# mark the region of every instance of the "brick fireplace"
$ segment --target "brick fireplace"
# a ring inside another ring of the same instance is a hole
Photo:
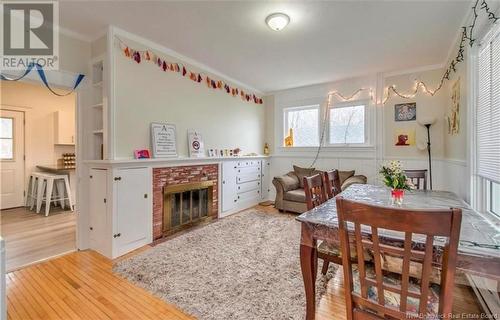
[[[185,185],[190,186],[197,183],[204,182],[210,182],[213,186],[211,203],[212,207],[210,211],[210,218],[216,219],[218,215],[218,164],[210,164],[208,165],[184,166],[157,168],[153,168],[153,239],[157,240],[163,237],[165,228],[164,217],[164,189],[172,189],[172,187]]]

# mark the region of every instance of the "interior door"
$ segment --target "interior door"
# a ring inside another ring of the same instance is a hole
[[[24,206],[24,169],[25,163],[24,154],[24,113],[19,111],[4,110],[0,110],[0,181],[0,208],[3,209]]]

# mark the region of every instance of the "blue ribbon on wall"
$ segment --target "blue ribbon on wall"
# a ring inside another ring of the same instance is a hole
[[[75,83],[71,91],[68,92],[63,94],[58,93],[51,88],[47,80],[47,78],[44,71],[42,66],[40,64],[36,63],[30,63],[27,68],[25,72],[19,77],[14,79],[13,78],[9,78],[0,73],[0,76],[1,80],[12,81],[16,81],[20,80],[30,73],[33,69],[36,69],[38,74],[42,81],[49,91],[50,91],[55,95],[62,97],[62,96],[66,96],[74,92],[83,79],[84,79],[85,75],[81,74],[78,75],[76,79]]]

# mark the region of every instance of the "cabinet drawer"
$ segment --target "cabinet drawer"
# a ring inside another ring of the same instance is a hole
[[[239,175],[237,178],[237,183],[239,184],[247,182],[256,181],[260,181],[260,173],[256,174],[251,174]]]
[[[238,201],[244,201],[254,199],[258,199],[260,196],[260,190],[251,190],[253,191],[249,191],[238,194]]]
[[[260,167],[260,160],[242,160],[237,162],[237,166],[238,168],[249,167]]]
[[[253,182],[249,182],[238,184],[237,188],[237,192],[240,193],[249,191],[256,190],[260,189],[260,181],[251,181]]]
[[[261,168],[259,167],[240,167],[242,168],[237,168],[237,174],[238,176],[245,175],[252,175],[259,174]]]

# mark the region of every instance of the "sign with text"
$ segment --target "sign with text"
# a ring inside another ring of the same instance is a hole
[[[204,143],[203,140],[202,135],[198,132],[194,130],[189,130],[188,132],[189,154],[190,157],[194,157],[198,158],[201,157],[205,157]]]
[[[57,70],[59,67],[59,33],[58,35],[59,12],[58,1],[2,1],[0,7],[2,22],[2,27],[0,43],[0,53],[1,57],[0,66],[0,70],[26,70],[29,64],[38,64],[45,70]]]
[[[175,125],[171,124],[159,123],[151,123],[151,132],[153,156],[153,158],[172,157],[177,157],[176,140],[176,129]]]

